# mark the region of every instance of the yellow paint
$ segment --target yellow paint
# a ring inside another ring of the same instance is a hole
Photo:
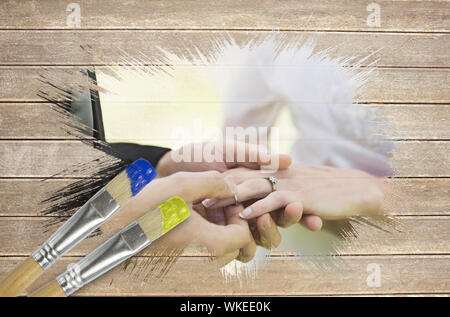
[[[184,201],[184,200],[177,196],[175,196],[158,205],[161,213],[162,221],[163,234],[169,231],[180,223],[182,222],[190,216],[190,212],[189,208]]]

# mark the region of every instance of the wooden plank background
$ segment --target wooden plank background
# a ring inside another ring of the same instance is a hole
[[[383,110],[390,127],[390,139],[394,140],[397,148],[394,158],[397,177],[391,180],[409,199],[399,198],[391,202],[391,212],[398,216],[407,229],[397,235],[362,227],[363,237],[344,250],[346,265],[341,275],[334,272],[312,272],[296,257],[276,254],[257,280],[243,288],[235,281],[226,284],[217,269],[208,262],[204,255],[193,250],[187,250],[165,279],[144,283],[122,266],[79,291],[79,295],[184,295],[246,294],[283,295],[450,295],[450,127],[450,96],[449,73],[450,60],[449,1],[375,1],[381,7],[381,27],[370,27],[366,25],[368,0],[306,0],[272,1],[266,0],[126,1],[77,1],[81,8],[81,28],[74,29],[66,25],[68,1],[21,1],[5,0],[0,4],[0,278],[34,249],[48,235],[43,233],[40,200],[49,192],[72,181],[69,177],[87,177],[79,174],[51,180],[43,187],[41,180],[77,162],[84,162],[98,156],[96,152],[67,134],[47,103],[36,95],[39,90],[45,88],[37,79],[43,67],[69,69],[75,66],[101,65],[80,48],[80,44],[91,44],[105,53],[105,58],[115,60],[119,48],[151,55],[157,45],[181,53],[190,42],[207,50],[211,36],[231,36],[239,42],[251,36],[268,34],[273,30],[295,37],[302,35],[315,37],[319,49],[340,45],[331,53],[336,56],[365,55],[382,48],[378,55],[378,69],[358,101]],[[91,250],[100,240],[93,238],[85,241],[48,272],[29,289],[34,289]],[[381,268],[382,286],[373,288],[366,285],[368,263],[378,263]],[[145,265],[146,257],[138,257],[133,260],[136,269]]]

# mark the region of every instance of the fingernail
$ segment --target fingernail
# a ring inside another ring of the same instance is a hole
[[[206,199],[202,201],[202,205],[206,208],[209,208],[214,205],[217,201],[217,199]]]
[[[240,213],[239,214],[240,217],[245,219],[249,216],[250,216],[252,212],[251,208],[247,208],[245,209]]]

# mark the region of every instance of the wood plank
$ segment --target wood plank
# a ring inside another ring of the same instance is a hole
[[[49,177],[58,174],[65,177],[89,177],[89,172],[82,170],[60,174],[63,170],[72,169],[77,165],[86,163],[101,157],[103,153],[79,141],[0,141],[0,177]],[[449,177],[450,158],[448,154],[450,150],[450,142],[440,141],[429,142],[425,141],[396,141],[395,148],[391,164],[395,172],[395,176],[410,177],[418,176],[423,177]]]
[[[379,110],[379,119],[381,123],[386,124],[386,128],[383,132],[383,136],[389,139],[450,139],[450,107],[447,105],[396,105],[386,104],[377,106],[369,105],[372,108]]]
[[[403,1],[381,0],[375,2],[380,5],[381,15],[381,27],[371,27],[366,24],[368,13],[367,8],[368,2],[363,0],[348,0],[342,1],[322,0],[318,1],[312,0],[297,1],[293,0],[278,2],[263,0],[240,1],[200,0],[187,2],[181,1],[128,1],[124,3],[118,0],[109,1],[105,0],[98,1],[78,0],[81,11],[81,29],[113,29],[117,28],[134,29],[254,29],[322,30],[407,31],[448,31],[449,23],[446,14],[450,7],[447,1]],[[9,29],[68,29],[66,20],[69,13],[65,11],[68,3],[59,1],[29,1],[18,3],[12,0],[7,0],[0,3],[0,28]]]
[[[271,258],[266,268],[261,268],[255,281],[242,280],[242,286],[236,278],[227,282],[214,265],[203,258],[191,258],[181,257],[165,277],[161,279],[153,278],[149,281],[143,281],[147,271],[142,271],[142,267],[148,263],[148,258],[133,258],[134,272],[131,265],[127,268],[122,264],[81,289],[75,296],[141,296],[156,295],[177,296],[208,295],[328,295],[351,294],[396,294],[421,293],[434,294],[450,292],[450,281],[448,277],[450,266],[450,256],[360,256],[356,257],[345,257],[345,265],[340,270],[312,271],[298,258],[289,257]],[[59,261],[29,288],[29,291],[35,290],[67,268],[70,263],[75,263],[80,258],[72,257],[65,257]],[[371,287],[367,285],[368,265],[374,263],[380,265],[380,287]],[[0,259],[0,279],[24,258],[4,257]]]
[[[196,49],[208,56],[216,51],[218,41],[231,37],[241,46],[256,37],[269,36],[270,32],[249,33],[245,32],[175,31],[85,31],[81,32],[69,31],[64,32],[52,31],[9,31],[0,33],[0,46],[2,50],[0,57],[0,65],[75,65],[98,64],[99,62],[83,50],[80,45],[93,45],[93,52],[101,56],[101,60],[105,62],[119,62],[126,52],[138,58],[141,52],[148,56],[148,63],[154,63],[161,54],[160,48],[176,53],[185,55],[190,51],[194,53]],[[447,53],[450,49],[450,34],[386,33],[336,32],[331,33],[297,32],[277,33],[278,38],[285,38],[292,43],[301,43],[300,35],[305,39],[313,37],[316,41],[316,51],[333,48],[329,55],[337,57],[367,56],[382,48],[375,56],[377,60],[377,66],[388,67],[450,67],[450,58]],[[367,64],[375,59],[362,63]]]
[[[391,179],[391,183],[396,190],[389,200],[389,212],[394,215],[450,215],[450,179],[446,178],[438,179]],[[46,180],[44,183],[42,179],[0,179],[0,195],[5,198],[0,201],[0,216],[9,216],[13,217],[22,216],[39,216],[44,207],[39,203],[56,190],[73,182],[73,180],[55,179]]]
[[[444,100],[448,100],[450,95],[450,71],[446,70],[432,69],[410,69],[406,70],[398,69],[378,69],[374,75],[369,80],[364,88],[362,100],[366,100],[369,102],[400,103],[428,103],[432,102],[441,103],[448,103]]]
[[[396,176],[419,176],[423,177],[432,176],[448,176],[448,174],[450,163],[450,156],[447,154],[450,153],[450,142],[431,142],[412,141],[408,142],[395,142],[395,148],[393,151],[393,156],[390,162]]]
[[[357,101],[371,103],[450,103],[450,89],[449,80],[450,70],[446,69],[420,69],[416,68],[412,69],[387,68],[385,69],[378,69],[371,77]],[[41,90],[48,90],[48,86],[38,81],[39,75],[43,73],[43,67],[0,67],[0,102],[41,102],[44,100],[36,95]],[[47,68],[51,73],[51,68]]]
[[[37,142],[30,141],[0,142],[0,156],[1,160],[0,167],[0,175],[9,177],[14,175],[24,177],[49,177],[62,172],[66,169],[72,169],[80,164],[84,164],[104,156],[104,153],[78,141],[71,142],[67,141]],[[76,177],[88,176],[85,171],[81,170],[78,172],[73,172],[65,173],[59,176]]]
[[[444,216],[421,216],[398,217],[403,227],[402,232],[385,232],[367,225],[354,225],[360,234],[357,240],[352,239],[348,245],[342,247],[341,254],[359,255],[386,254],[450,254],[450,217]],[[0,223],[0,255],[7,256],[19,256],[28,255],[49,237],[52,231],[56,230],[56,226],[49,232],[44,232],[44,226],[48,219],[41,217],[2,217]],[[84,240],[78,246],[68,253],[68,255],[84,255],[107,239],[110,234],[105,234]],[[185,251],[187,255],[207,255],[204,251],[191,247]]]
[[[77,137],[67,132],[68,128],[66,122],[56,110],[54,110],[54,105],[47,103],[32,103],[28,104],[0,104],[0,138],[5,139],[76,139]]]
[[[386,125],[383,135],[386,139],[394,140],[399,139],[405,140],[410,139],[450,139],[450,107],[446,105],[399,105],[388,104],[384,105],[367,105],[374,109],[380,110],[379,115],[381,122]],[[14,104],[4,103],[0,103],[0,139],[8,140],[15,139],[76,139],[76,137],[67,132],[67,128],[65,123],[55,111],[51,109],[52,105],[47,103],[18,103]],[[215,108],[215,104],[211,104],[211,108]],[[189,107],[188,103],[183,107]]]
[[[43,207],[40,202],[58,189],[70,184],[75,180],[52,179],[48,180],[40,179],[0,179],[0,195],[4,198],[0,200],[0,216],[38,216],[43,209]]]

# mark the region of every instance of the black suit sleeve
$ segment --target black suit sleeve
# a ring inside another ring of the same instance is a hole
[[[143,158],[147,160],[156,168],[157,164],[164,154],[171,150],[170,149],[161,147],[141,145],[132,143],[109,143],[113,151],[122,159],[126,161],[133,162],[139,158]]]

